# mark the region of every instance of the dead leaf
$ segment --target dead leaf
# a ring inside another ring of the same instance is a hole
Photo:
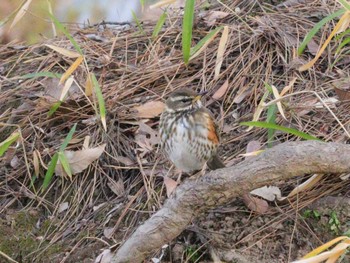
[[[268,208],[268,204],[267,201],[264,200],[256,197],[254,197],[249,194],[244,194],[243,197],[243,201],[246,206],[251,210],[259,214],[263,214],[267,212]]]
[[[261,145],[260,141],[254,140],[252,141],[250,141],[247,145],[246,149],[246,153],[250,153],[255,152],[261,149],[262,145]]]
[[[283,88],[280,94],[281,97],[283,97],[293,86],[297,78],[295,76],[289,83],[288,85]]]
[[[224,55],[229,34],[228,26],[224,26],[224,27],[219,43],[217,55],[216,60],[214,79],[218,79],[219,75],[220,75],[220,71],[223,60]]]
[[[119,197],[124,195],[125,193],[125,189],[123,181],[120,177],[118,180],[119,181],[113,181],[113,180],[107,183],[108,186],[113,192],[114,193]]]
[[[154,4],[149,6],[149,9],[154,9],[159,7],[166,6],[172,4],[176,2],[176,0],[161,0],[163,1],[158,1],[158,2]]]
[[[111,250],[109,249],[104,249],[106,250],[102,250],[104,251],[98,255],[95,260],[95,263],[110,263],[112,260],[113,254]]]
[[[63,83],[68,79],[68,78],[79,66],[82,62],[83,62],[84,58],[83,56],[79,56],[73,63],[66,71],[61,77],[60,81],[58,82]]]
[[[74,79],[74,77],[72,76],[70,77],[66,80],[61,93],[59,100],[62,101],[63,101],[65,97],[68,92],[68,91],[71,87],[73,83]]]
[[[134,164],[135,162],[130,159],[130,158],[123,156],[116,156],[115,159],[116,161],[121,163],[127,166],[130,166]]]
[[[10,164],[12,168],[19,168],[17,167],[21,164],[20,160],[16,154],[12,159],[11,158]]]
[[[167,176],[164,176],[164,184],[166,188],[167,195],[168,199],[170,197],[172,192],[176,189],[177,185],[178,185],[176,181]]]
[[[39,171],[40,167],[39,158],[40,153],[36,150],[34,150],[33,153],[33,162],[34,170],[34,174],[37,178],[39,175]]]
[[[53,45],[45,44],[45,46],[46,46],[62,55],[66,56],[70,58],[76,58],[82,55],[79,54],[79,53],[59,47]]]
[[[91,96],[93,93],[93,88],[92,77],[92,73],[89,73],[86,80],[85,85],[85,92],[86,96]]]
[[[219,89],[213,94],[212,98],[216,100],[218,100],[223,97],[227,90],[229,86],[228,78]]]
[[[312,67],[321,55],[328,45],[337,32],[342,30],[346,25],[346,28],[349,24],[350,18],[350,11],[346,11],[340,19],[322,46],[319,50],[315,57],[310,61],[297,69],[301,72],[307,70]]]
[[[110,239],[112,236],[114,232],[114,228],[112,227],[108,228],[105,228],[103,231],[104,236],[108,239]]]
[[[303,192],[308,189],[312,188],[315,184],[321,180],[323,175],[321,174],[315,174],[303,183],[294,188],[288,195],[287,197],[279,197],[278,199],[279,201],[283,201],[284,199],[289,198],[298,194],[299,193]]]
[[[31,2],[33,1],[31,0],[27,0],[22,6],[17,13],[13,21],[10,26],[10,30],[18,23],[25,14],[27,11]]]
[[[286,120],[288,119],[285,116],[282,106],[281,101],[279,101],[277,102],[276,103],[278,110],[283,118]],[[281,97],[277,89],[274,85],[271,85],[271,86],[273,93],[274,96],[276,100],[280,99]]]
[[[264,109],[264,107],[265,101],[269,93],[270,92],[266,91],[263,96],[257,107],[256,111],[254,113],[252,122],[253,121],[258,121],[258,120]],[[253,129],[255,127],[251,126],[249,127],[248,127],[246,131],[248,132],[249,131]]]
[[[72,83],[68,82],[69,85],[68,90],[66,86],[66,90],[64,93],[64,89],[65,85],[61,84],[58,79],[53,78],[49,78],[44,80],[40,82],[45,89],[45,91],[43,92],[38,92],[36,95],[40,97],[42,96],[44,97],[51,102],[56,102],[60,100],[61,99],[61,95],[76,96],[79,92],[80,91],[78,86]]]
[[[142,105],[134,107],[134,108],[137,112],[137,116],[140,118],[153,118],[159,116],[163,110],[165,106],[165,105],[163,102],[159,101],[149,101]]]
[[[139,133],[148,135],[150,136],[148,140],[151,145],[154,145],[159,144],[160,140],[159,136],[158,135],[158,131],[156,131],[153,129],[148,125],[142,122],[138,122],[139,126]]]
[[[205,21],[208,26],[212,26],[215,25],[216,21],[220,19],[222,19],[229,15],[230,14],[225,12],[219,11],[210,11],[208,12],[207,12],[205,17],[204,19]]]
[[[99,158],[103,152],[105,148],[106,144],[104,144],[94,148],[85,149],[78,151],[64,151],[64,153],[67,159],[70,166],[71,171],[73,175],[81,172],[87,168],[91,163]],[[55,170],[56,175],[62,176],[66,175],[62,166],[60,162],[58,160]]]
[[[60,204],[58,208],[58,213],[60,213],[68,209],[69,207],[69,203],[68,202],[64,202]]]
[[[279,199],[281,198],[281,192],[279,188],[275,186],[265,186],[254,190],[250,192],[250,194],[261,197],[262,198],[269,201],[274,201],[276,198]]]

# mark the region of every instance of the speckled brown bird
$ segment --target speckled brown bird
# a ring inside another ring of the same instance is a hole
[[[202,169],[205,164],[212,170],[225,167],[217,155],[217,149],[220,143],[216,125],[211,113],[202,104],[201,100],[202,94],[199,94],[189,89],[182,89],[171,93],[166,101],[166,106],[160,118],[160,133],[162,146],[168,157],[179,170],[186,173],[192,173]]]

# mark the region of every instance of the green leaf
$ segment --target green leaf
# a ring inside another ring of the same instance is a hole
[[[62,152],[63,152],[72,138],[74,133],[76,129],[77,124],[75,123],[74,125],[69,132],[64,141],[60,147],[59,151]]]
[[[143,34],[145,34],[144,30],[141,23],[136,14],[133,10],[131,11],[133,19],[136,23],[137,27],[138,27],[140,32]]]
[[[64,153],[65,152],[59,151],[58,153],[58,157],[62,166],[64,170],[70,178],[72,178],[72,174],[68,159],[67,158]]]
[[[16,142],[20,135],[19,132],[15,132],[13,133],[6,139],[2,142],[0,144],[0,157],[3,156],[3,155],[7,150],[12,143]]]
[[[263,128],[279,130],[285,132],[295,135],[307,140],[314,140],[323,141],[313,136],[297,130],[295,129],[289,128],[282,126],[270,123],[264,122],[254,121],[250,121],[252,122],[243,122],[239,124],[241,125],[248,126],[259,127]]]
[[[48,117],[51,117],[60,106],[62,102],[63,101],[58,101],[54,103],[51,107],[48,113]]]
[[[276,124],[276,119],[277,105],[275,104],[273,104],[269,106],[267,112],[267,117],[266,122],[272,124]],[[268,147],[271,148],[272,146],[272,142],[274,138],[275,130],[275,129],[268,128]]]
[[[316,24],[311,30],[305,37],[300,46],[298,49],[298,55],[301,55],[309,42],[310,42],[313,37],[320,29],[320,28],[328,22],[337,17],[345,13],[345,9],[343,8],[336,12],[329,15]]]
[[[160,17],[154,29],[152,34],[152,38],[155,39],[158,35],[165,22],[167,16],[167,12],[165,11]]]
[[[337,0],[348,10],[346,11],[350,11],[350,4],[345,0]]]
[[[191,49],[192,33],[193,24],[194,16],[194,12],[195,0],[186,0],[184,12],[183,22],[182,35],[182,49],[184,61],[187,64],[189,62]]]
[[[221,26],[217,28],[213,30],[212,30],[202,39],[192,48],[191,47],[190,53],[190,57],[194,55],[201,47],[205,45],[207,41],[211,39],[213,36],[214,35],[224,27]]]
[[[338,47],[335,53],[339,53],[342,48],[346,45],[350,43],[350,37],[349,37],[345,39],[344,39]]]
[[[102,92],[99,84],[94,74],[92,74],[92,83],[93,83],[96,94],[98,100],[99,108],[100,113],[101,121],[106,132],[107,129],[106,122],[106,111],[105,104]]]
[[[83,55],[83,52],[78,44],[75,40],[66,29],[58,20],[53,14],[49,13],[48,12],[49,16],[54,23],[57,29],[61,31],[70,41],[76,50],[76,51],[82,55]]]
[[[47,171],[45,175],[44,180],[42,187],[42,191],[46,190],[49,185],[51,181],[57,164],[58,158],[58,153],[55,153],[52,158],[48,167]]]
[[[40,77],[46,77],[55,78],[59,78],[63,75],[62,74],[50,72],[48,72],[42,71],[44,72],[29,73],[21,76],[18,78],[25,79],[34,79]]]

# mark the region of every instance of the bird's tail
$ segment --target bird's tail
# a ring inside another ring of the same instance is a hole
[[[208,159],[207,165],[211,170],[215,170],[217,169],[224,168],[225,166],[224,164],[218,156],[219,155],[214,155],[209,161]]]

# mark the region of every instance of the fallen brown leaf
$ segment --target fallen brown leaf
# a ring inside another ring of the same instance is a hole
[[[228,78],[219,89],[213,94],[212,98],[216,100],[218,100],[223,97],[227,90],[229,86]]]
[[[268,205],[267,201],[264,200],[256,197],[254,197],[249,194],[245,194],[244,196],[243,194],[243,201],[246,206],[251,210],[259,214],[263,214],[267,212],[268,209]]]
[[[176,181],[170,178],[171,177],[164,176],[164,184],[166,188],[167,196],[169,198],[172,192],[176,189],[177,185],[178,185]]]
[[[218,19],[222,19],[229,15],[230,14],[222,11],[209,11],[206,15],[204,20],[208,26],[212,26],[215,25],[215,24]]]
[[[142,105],[134,107],[134,108],[137,112],[137,116],[140,118],[153,118],[159,116],[160,114],[163,110],[165,106],[165,105],[163,102],[159,101],[149,101]]]
[[[107,144],[104,144],[97,147],[93,148],[86,149],[78,151],[64,151],[64,153],[67,159],[71,169],[71,171],[73,175],[81,172],[87,168],[91,163],[99,158],[103,152],[106,145]],[[63,168],[61,163],[58,160],[55,170],[56,175],[62,176],[66,175]]]

